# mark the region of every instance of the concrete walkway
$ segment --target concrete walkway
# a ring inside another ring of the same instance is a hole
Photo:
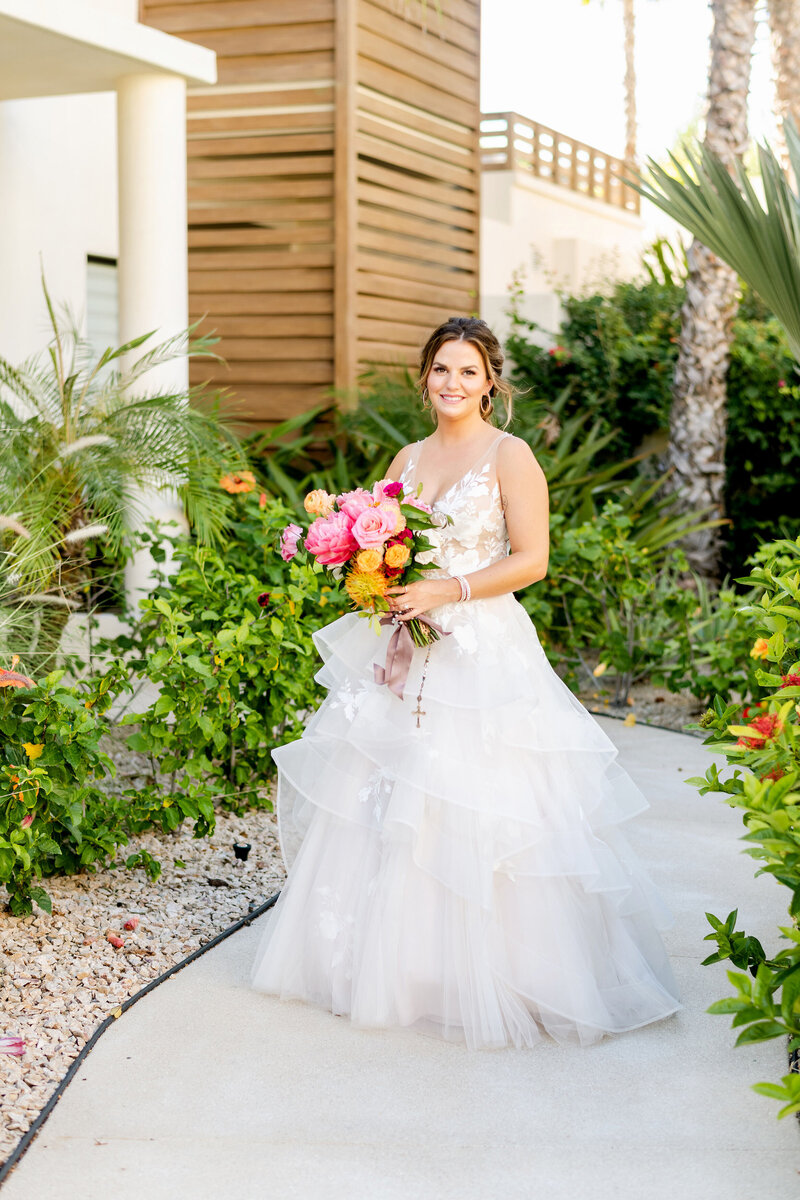
[[[230,938],[135,1005],[103,1036],[3,1189],[2,1200],[340,1200],[682,1200],[750,1200],[800,1194],[800,1132],[794,1119],[775,1121],[776,1104],[753,1094],[748,1085],[787,1073],[783,1041],[733,1050],[728,1018],[706,1016],[706,1005],[728,991],[723,967],[701,968],[706,909],[723,916],[738,903],[744,927],[774,946],[773,931],[785,915],[781,890],[768,878],[753,880],[753,861],[740,854],[740,819],[716,797],[701,798],[681,780],[704,771],[711,758],[700,742],[683,735],[603,721],[626,766],[650,799],[653,808],[626,828],[676,912],[676,927],[666,936],[686,1008],[671,1019],[581,1051],[547,1043],[531,1051],[474,1052],[406,1031],[360,1032],[341,1019],[298,1003],[283,1003],[249,989],[249,967],[268,915]]]

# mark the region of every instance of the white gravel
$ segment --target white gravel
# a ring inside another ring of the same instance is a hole
[[[254,809],[241,817],[218,811],[215,833],[208,839],[192,839],[190,822],[172,834],[148,832],[118,850],[118,862],[142,847],[162,862],[162,876],[151,883],[142,869],[118,868],[42,881],[53,902],[52,916],[35,907],[32,915],[18,918],[0,911],[0,1035],[18,1035],[27,1041],[24,1056],[0,1055],[0,1163],[6,1159],[37,1116],[94,1030],[119,1004],[243,916],[281,888],[284,876],[274,814]],[[251,842],[247,863],[237,862],[232,847],[233,841]],[[128,917],[140,918],[135,932],[122,928]],[[106,938],[113,933],[125,939],[118,950]],[[184,861],[185,868],[175,867],[175,859]],[[0,905],[6,900],[0,888]]]

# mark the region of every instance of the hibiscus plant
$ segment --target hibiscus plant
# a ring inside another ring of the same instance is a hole
[[[779,930],[787,945],[769,957],[758,939],[736,929],[737,911],[732,911],[725,921],[707,913],[712,929],[707,938],[718,947],[705,963],[729,960],[738,970],[727,973],[736,994],[712,1005],[709,1012],[732,1015],[733,1026],[740,1029],[737,1046],[787,1035],[794,1060],[800,1057],[800,537],[795,540],[783,539],[761,547],[748,583],[757,589],[758,599],[741,610],[752,622],[754,639],[751,654],[763,662],[757,680],[770,691],[765,699],[745,707],[723,704],[719,696],[700,724],[711,731],[706,743],[734,769],[732,774],[721,772],[715,763],[704,776],[687,780],[703,793],[722,793],[730,806],[742,809],[747,853],[760,863],[758,873],[771,875],[789,891],[788,924]],[[779,1083],[759,1083],[754,1090],[783,1102],[779,1116],[800,1112],[800,1074],[792,1072]]]

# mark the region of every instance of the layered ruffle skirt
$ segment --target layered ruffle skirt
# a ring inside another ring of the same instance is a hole
[[[250,982],[257,990],[322,1006],[362,1027],[408,1026],[474,1047],[533,1046],[545,1032],[559,1041],[585,1044],[665,1018],[681,1006],[658,930],[670,925],[672,916],[618,827],[649,806],[619,762],[613,743],[550,667],[528,615],[511,595],[445,607],[431,614],[450,633],[430,648],[415,650],[403,701],[374,679],[373,662],[383,662],[390,633],[351,613],[314,635],[324,663],[317,677],[330,691],[300,739],[277,749],[279,835],[289,874],[257,951]]]

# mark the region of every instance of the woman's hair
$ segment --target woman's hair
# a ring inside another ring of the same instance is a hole
[[[508,425],[512,416],[513,389],[510,383],[502,377],[504,354],[496,337],[485,321],[475,317],[453,316],[437,327],[429,338],[422,351],[420,361],[420,373],[417,386],[421,393],[426,386],[428,377],[434,361],[442,345],[450,341],[466,341],[475,347],[481,355],[490,384],[490,402],[487,408],[480,411],[483,419],[489,421],[494,410],[491,398],[502,395],[506,414],[504,427]]]

